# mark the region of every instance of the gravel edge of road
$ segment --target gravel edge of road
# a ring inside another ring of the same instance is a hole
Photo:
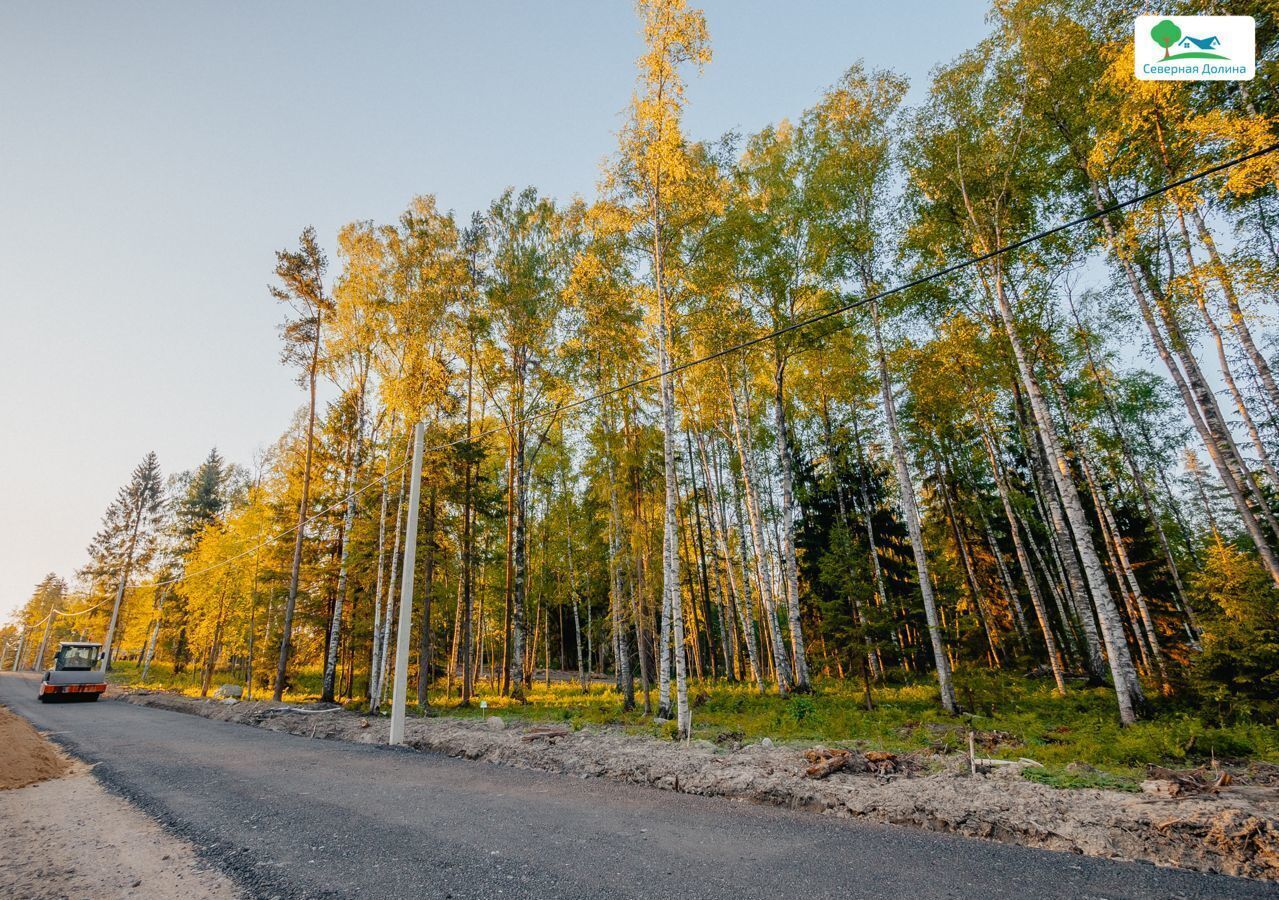
[[[52,734],[47,737],[65,752],[91,764],[94,777],[108,793],[127,802],[160,826],[165,833],[191,847],[202,862],[223,874],[247,897],[269,897],[275,900],[290,900],[303,897],[313,898],[323,896],[312,893],[300,894],[285,879],[274,877],[249,861],[249,856],[239,848],[222,842],[208,843],[206,834],[199,829],[185,824],[155,799],[131,789],[126,781],[117,774],[109,762],[84,752],[75,742],[60,735]]]
[[[539,735],[537,724],[498,726],[478,720],[442,717],[410,719],[406,729],[406,750],[436,752],[453,757],[582,778],[599,778],[687,793],[728,798],[1045,849],[1267,881],[1279,881],[1279,791],[1237,789],[1230,794],[1173,799],[1095,790],[1064,791],[1027,781],[1008,769],[975,778],[953,773],[884,781],[864,774],[838,773],[822,780],[806,778],[799,748],[752,745],[728,753],[702,740],[680,748],[670,742],[600,728]],[[338,709],[322,712],[296,710],[259,702],[222,703],[165,692],[113,692],[112,700],[170,710],[307,737],[386,745],[388,721]]]

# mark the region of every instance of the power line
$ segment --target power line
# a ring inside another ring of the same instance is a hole
[[[38,622],[26,627],[29,629],[37,628],[46,623],[52,617],[57,616],[74,617],[82,615],[92,611],[104,605],[107,601],[104,599],[93,606],[73,612],[57,609],[51,609],[49,613]]]
[[[520,425],[526,425],[578,409],[656,381],[665,376],[676,374],[869,305],[927,283],[943,278],[1074,228],[1100,219],[1182,187],[1279,150],[1279,142],[1237,157],[1078,217],[976,256],[971,257],[869,296],[854,300],[713,352],[610,388],[484,431],[426,448],[423,453],[433,453],[500,433]],[[407,467],[406,461],[387,471],[379,478],[343,495],[331,504],[311,514],[298,523],[273,535],[250,549],[204,568],[164,581],[144,586],[155,588],[170,586],[210,572],[252,555],[334,510]],[[841,323],[835,330],[847,326]]]

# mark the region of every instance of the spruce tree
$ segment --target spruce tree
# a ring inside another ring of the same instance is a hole
[[[126,589],[134,566],[149,557],[154,545],[155,527],[161,506],[163,482],[156,453],[150,452],[134,470],[129,483],[122,487],[104,514],[102,527],[88,549],[91,559],[90,574],[115,580],[115,597],[104,641],[102,667],[104,671],[109,670],[115,634]]]

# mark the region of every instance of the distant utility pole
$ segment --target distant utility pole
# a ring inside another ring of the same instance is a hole
[[[417,538],[417,527],[424,435],[424,423],[420,422],[415,425],[409,502],[402,572],[401,598],[396,639],[396,651],[389,744],[398,745],[403,743],[404,735],[408,666],[408,658],[412,620],[413,587]]]
[[[12,671],[18,671],[20,667],[24,651],[27,634],[29,626],[22,631],[19,639],[12,668]]]
[[[46,653],[51,630],[58,614],[57,609],[51,609],[47,617],[47,621],[40,645],[35,659],[33,662],[33,668],[38,671],[44,668],[42,664]]]

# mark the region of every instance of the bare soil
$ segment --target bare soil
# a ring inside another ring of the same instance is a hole
[[[24,719],[0,706],[0,790],[20,788],[45,780],[60,777],[70,770],[72,762],[49,743]]]
[[[163,831],[160,826],[123,799],[108,793],[82,763],[68,758],[23,719],[0,706],[0,788],[0,853],[0,896],[22,900],[54,900],[58,898],[171,898],[175,900],[228,900],[240,896],[227,878],[199,862],[193,848]]]
[[[1191,796],[1094,790],[1060,790],[1023,779],[1018,766],[1001,766],[988,773],[971,774],[966,756],[883,759],[890,754],[853,753],[826,777],[811,777],[808,771],[833,755],[813,747],[698,741],[680,744],[609,728],[573,730],[565,726],[442,717],[410,719],[405,742],[413,748],[514,767],[648,785],[664,789],[764,803],[1100,857],[1142,861],[1212,873],[1279,880],[1279,787],[1272,784],[1235,784]],[[204,701],[164,692],[131,692],[116,699],[309,737],[368,743],[386,743],[388,720],[337,709],[305,709],[262,702]]]

